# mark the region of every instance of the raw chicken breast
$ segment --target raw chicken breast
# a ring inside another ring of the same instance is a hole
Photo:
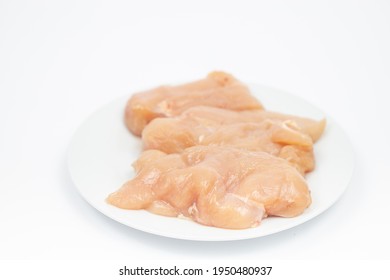
[[[182,119],[195,119],[201,125],[206,125],[226,124],[248,122],[260,122],[266,120],[275,120],[284,121],[288,120],[294,122],[297,127],[304,133],[308,134],[312,139],[314,143],[321,137],[326,125],[326,120],[317,121],[312,119],[264,110],[243,110],[239,112],[218,108],[214,108],[202,106],[196,106],[185,111],[182,115]]]
[[[228,147],[206,146],[196,146],[184,150],[181,154],[169,154],[156,150],[144,151],[134,165],[136,172],[135,178],[124,184],[118,191],[111,194],[107,199],[108,203],[124,209],[146,209],[157,214],[169,216],[184,216],[204,225],[233,229],[240,229],[254,227],[258,225],[264,217],[269,216],[294,217],[302,213],[311,203],[310,193],[302,175],[284,160],[262,152],[252,152]]]
[[[183,85],[175,86],[163,86],[147,91],[138,93],[132,96],[126,105],[125,114],[125,122],[129,130],[139,136],[146,125],[152,120],[157,117],[170,117],[179,115],[188,108],[199,105],[204,105],[214,107],[224,108],[235,111],[257,109],[263,109],[262,105],[251,95],[248,88],[229,74],[222,72],[211,72],[205,79]]]
[[[176,153],[194,145],[213,145],[234,147],[252,151],[262,151],[286,159],[302,173],[311,172],[314,168],[313,142],[311,136],[306,133],[310,130],[322,132],[322,124],[309,119],[299,118],[301,126],[289,116],[285,115],[284,121],[280,113],[272,120],[273,112],[270,119],[265,111],[239,112],[207,107],[197,107],[188,110],[178,117],[174,118],[158,118],[152,121],[144,130],[142,136],[144,149],[157,149],[167,153]],[[305,126],[306,122],[310,124]]]

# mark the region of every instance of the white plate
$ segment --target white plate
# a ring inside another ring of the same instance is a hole
[[[72,139],[68,152],[68,165],[72,178],[80,193],[92,206],[107,216],[121,223],[136,229],[163,236],[182,239],[210,241],[235,240],[265,236],[285,230],[301,224],[317,216],[335,203],[345,190],[352,176],[354,163],[352,150],[348,139],[340,127],[327,116],[327,127],[322,137],[315,145],[316,169],[306,177],[312,194],[312,205],[300,216],[293,218],[278,218],[274,217],[265,219],[259,227],[242,230],[229,230],[203,226],[191,221],[177,218],[171,218],[152,214],[143,210],[123,210],[107,204],[105,200],[108,194],[116,190],[126,181],[134,175],[131,165],[139,155],[141,150],[141,144],[140,139],[133,136],[126,128],[123,121],[123,114],[128,95],[103,107],[90,116],[78,129]],[[278,90],[256,85],[251,85],[252,92],[263,104],[267,109],[275,111],[320,119],[324,117],[323,113],[318,109],[300,98]]]

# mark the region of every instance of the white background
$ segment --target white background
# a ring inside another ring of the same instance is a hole
[[[390,179],[389,121],[390,117],[390,1],[384,1],[148,1],[2,1],[0,5],[0,259],[182,259],[389,259],[390,245]],[[147,234],[119,224],[100,214],[82,199],[71,182],[66,165],[66,149],[75,130],[88,115],[112,100],[135,91],[164,83],[198,79],[215,69],[226,70],[241,79],[286,90],[299,96],[319,107],[338,122],[350,137],[356,156],[356,169],[349,188],[339,201],[325,213],[304,225],[267,237],[235,242],[206,243],[176,240]]]

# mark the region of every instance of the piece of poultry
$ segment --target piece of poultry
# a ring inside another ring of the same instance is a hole
[[[203,105],[214,107],[224,108],[237,111],[263,108],[260,102],[256,98],[251,95],[249,89],[242,83],[229,74],[222,72],[211,72],[205,79],[177,86],[162,86],[146,91],[134,94],[129,100],[125,109],[125,122],[129,130],[139,137],[145,126],[153,119],[159,117],[170,117],[179,115],[187,109],[194,106]]]
[[[167,153],[177,153],[189,147],[199,145],[208,145],[229,146],[254,151],[262,151],[285,159],[291,163],[303,174],[314,170],[313,139],[318,139],[324,128],[324,121],[319,122],[309,119],[263,111],[248,111],[236,112],[223,109],[208,107],[193,107],[177,117],[171,118],[158,118],[152,121],[144,130],[142,136],[144,149],[157,149]]]
[[[144,151],[134,165],[136,172],[136,177],[127,182],[117,191],[108,196],[107,202],[115,206],[126,209],[145,209],[157,214],[168,216],[185,216],[199,223],[210,226],[233,229],[243,229],[257,226],[264,217],[270,216],[293,217],[302,213],[311,203],[310,193],[304,178],[297,170],[284,160],[263,152],[253,152],[230,147],[206,146],[196,146],[185,149],[181,153],[169,154],[156,150]]]

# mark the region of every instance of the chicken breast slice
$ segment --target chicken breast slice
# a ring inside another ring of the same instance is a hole
[[[188,109],[182,114],[184,119],[195,119],[199,124],[206,125],[227,124],[247,122],[260,122],[265,120],[284,121],[288,120],[295,124],[295,126],[312,138],[313,142],[317,141],[323,133],[326,126],[326,120],[324,119],[319,121],[308,118],[286,114],[264,110],[243,110],[238,112],[224,109],[222,108],[213,108],[205,106],[197,106]]]
[[[287,160],[303,174],[312,171],[315,165],[313,150],[313,141],[311,136],[304,132],[305,128],[300,126],[287,115],[283,121],[279,114],[277,119],[268,119],[262,114],[256,118],[255,112],[251,112],[252,120],[250,123],[249,112],[233,112],[228,110],[206,107],[197,107],[184,112],[181,116],[174,118],[158,118],[152,121],[144,130],[142,137],[144,149],[157,149],[167,153],[178,153],[189,147],[199,145],[207,145],[228,146],[253,151],[262,151]],[[315,121],[308,119],[307,120],[311,127],[315,127]],[[246,114],[242,118],[241,114]],[[300,118],[302,123],[304,119]]]
[[[161,215],[174,216],[182,215],[204,225],[232,229],[240,229],[254,227],[258,225],[264,217],[270,216],[293,217],[302,213],[311,203],[310,192],[302,175],[294,168],[285,161],[263,152],[252,152],[229,147],[205,146],[197,146],[186,149],[181,154],[166,154],[157,150],[144,151],[134,165],[136,172],[136,176],[125,184],[117,191],[108,196],[107,202],[117,207],[128,209],[145,209]]]
[[[258,110],[263,108],[260,102],[255,99],[250,93],[249,89],[242,83],[229,74],[222,72],[212,72],[204,79],[190,83],[176,86],[162,86],[146,91],[134,94],[129,100],[126,106],[125,113],[125,122],[129,130],[136,135],[140,136],[145,126],[153,119],[159,117],[168,117],[177,116],[187,109],[194,106],[204,105],[213,107],[224,108],[237,111],[257,109]]]

